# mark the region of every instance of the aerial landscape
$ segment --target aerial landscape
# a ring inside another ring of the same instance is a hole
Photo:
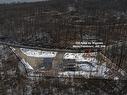
[[[0,0],[0,95],[127,95],[127,5],[127,0],[26,0]]]

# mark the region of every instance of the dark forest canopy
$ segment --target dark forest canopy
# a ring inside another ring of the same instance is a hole
[[[9,3],[16,3],[29,2],[33,2],[42,1],[46,1],[44,0],[0,0],[1,5],[2,4]]]
[[[48,4],[53,7],[60,8],[61,8],[72,5],[79,8],[79,7],[84,8],[92,8],[90,9],[95,8],[100,8],[105,9],[109,8],[107,9],[111,9],[115,8],[113,9],[126,10],[127,8],[126,9],[127,1],[127,0],[0,0],[0,4],[3,5],[3,4],[6,5],[10,4],[11,5],[18,5],[19,3],[23,3],[23,4],[27,3],[31,4],[33,3],[38,5],[39,3],[40,5],[44,2],[41,1],[48,1],[47,5]]]
[[[126,25],[127,27],[127,0],[50,0],[48,1],[42,2],[21,3],[1,4],[0,9],[0,33],[1,35],[11,37],[7,39],[9,39],[9,42],[11,38],[13,42],[15,41],[18,43],[37,46],[41,47],[50,48],[71,48],[73,43],[76,41],[80,41],[83,40],[84,35],[87,39],[87,36],[96,36],[96,39],[101,40],[107,44],[111,44],[119,42],[117,41],[122,41],[126,39],[127,30]],[[18,37],[16,36],[19,35]]]

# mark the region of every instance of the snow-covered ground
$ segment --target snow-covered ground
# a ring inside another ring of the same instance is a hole
[[[21,59],[22,65],[23,63],[27,70],[28,69],[33,70],[33,68],[28,64],[30,63],[26,62],[23,58],[22,61]]]
[[[57,52],[49,51],[45,51],[30,49],[20,48],[20,49],[22,52],[23,53],[28,56],[33,57],[39,57],[44,58],[42,57],[48,58],[48,57],[52,58],[56,56]],[[92,56],[96,56],[97,53],[95,52],[92,53],[88,53],[90,54],[84,53],[66,53],[64,54],[64,58],[62,59],[75,59],[75,60],[80,62],[81,61],[88,61],[92,60],[92,62],[97,60],[95,58],[91,58],[91,55]],[[82,57],[84,56],[90,56],[90,57]]]
[[[22,48],[19,50],[23,51],[21,52],[28,56],[32,57],[36,57],[47,58],[52,58],[56,56],[57,52],[51,52],[38,50],[30,49],[26,49]]]
[[[72,60],[74,59],[78,64],[75,65],[79,68],[79,71],[69,71],[59,72],[58,75],[60,77],[72,77],[78,75],[88,78],[91,76],[99,77],[108,78],[109,76],[108,77],[108,73],[110,69],[110,67],[109,69],[106,65],[106,63],[97,64],[100,63],[96,58],[97,54],[97,52],[94,52],[92,53],[87,54],[89,53],[65,53],[63,59],[71,59],[69,60],[73,59]],[[28,49],[21,48],[20,50],[26,55],[32,57],[50,58],[49,57],[51,58],[56,57],[57,52],[45,51],[38,50]],[[29,69],[33,69],[23,60],[22,60]],[[114,76],[114,79],[119,79],[119,77],[118,76]]]
[[[64,58],[65,59],[76,59],[77,61],[80,60],[78,61],[87,60],[87,58],[90,59],[88,57],[92,57],[90,56],[95,57],[97,54],[97,52],[92,52],[94,53],[65,53]],[[85,58],[86,55],[87,57]],[[84,56],[85,57],[83,57],[83,56]]]
[[[90,71],[91,73],[91,75],[105,76],[105,73],[108,69],[105,64],[101,65],[97,65],[98,62],[96,58],[95,58],[97,54],[97,52],[94,52],[92,53],[87,54],[89,53],[65,53],[63,59],[75,59],[76,62],[81,62],[80,64],[76,64],[77,66],[78,67],[79,67],[81,71],[78,71],[74,72],[70,71],[60,72],[59,75],[63,75],[67,76],[74,75],[80,75],[78,74],[87,76],[90,75]],[[25,54],[28,56],[35,57],[42,57],[40,58],[47,57],[45,58],[51,57],[55,57],[57,53],[58,52],[44,51],[39,50],[27,49],[21,48],[20,50]],[[23,59],[23,63],[27,63],[24,61]],[[30,68],[32,67],[28,66],[26,66]]]
[[[18,66],[21,72],[25,72],[26,68],[28,70],[34,70],[32,66],[27,62],[26,63],[25,59],[21,59],[21,62],[18,63]],[[16,56],[20,58],[19,55],[18,56],[15,52],[16,49],[12,47],[10,47],[12,50],[16,55]]]
[[[84,77],[89,78],[91,76],[101,77],[106,78],[108,77],[107,73],[109,70],[110,69],[106,67],[106,64],[98,65],[97,64],[94,66],[89,65],[91,64],[78,64],[79,68],[80,66],[80,71],[69,71],[59,72],[59,77],[72,77],[78,75],[80,75]]]

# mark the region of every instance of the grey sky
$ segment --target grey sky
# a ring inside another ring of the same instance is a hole
[[[45,0],[0,0],[0,3],[7,3],[20,2],[30,2],[43,1],[47,1]]]

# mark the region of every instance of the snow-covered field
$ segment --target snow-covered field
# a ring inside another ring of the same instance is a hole
[[[90,66],[92,65],[86,64],[78,64],[78,66],[79,66],[81,70],[79,71],[69,71],[59,72],[59,77],[72,77],[78,75],[88,78],[91,76],[100,77],[107,78],[108,77],[107,73],[109,70],[110,69],[106,67],[106,64],[100,65]]]
[[[80,68],[79,69],[78,71],[67,71],[59,72],[58,75],[60,77],[71,77],[76,76],[80,75],[78,76],[84,76],[82,77],[88,78],[92,76],[98,77],[107,78],[110,76],[108,75],[110,70],[112,69],[110,67],[109,69],[106,65],[106,63],[97,64],[100,63],[96,58],[97,54],[97,52],[93,52],[91,53],[66,53],[64,54],[63,59],[68,60],[68,59],[71,60],[75,60],[76,64],[77,62],[76,67]],[[28,56],[33,57],[48,58],[52,58],[56,57],[57,53],[58,52],[44,51],[39,50],[27,49],[21,48],[21,50],[20,48],[21,52]],[[25,62],[27,68],[28,67],[30,69],[31,69],[33,68],[29,66],[28,63],[27,63],[23,60],[22,60],[24,64]],[[115,74],[114,79],[118,79],[120,78],[116,75]]]
[[[28,49],[21,48],[20,50],[23,51],[21,52],[28,56],[32,57],[36,57],[47,58],[52,58],[56,56],[57,52],[51,52],[38,50]]]
[[[45,58],[51,57],[55,57],[57,53],[58,52],[48,51],[43,51],[39,50],[29,49],[20,48],[20,49],[22,52],[23,53],[28,56],[33,57],[42,57],[40,58],[47,57]],[[95,52],[91,53],[89,55],[86,53],[66,53],[64,54],[64,58],[62,59],[75,59],[77,61],[82,61],[93,60],[96,58],[91,58],[91,55],[92,56],[96,56],[97,53]],[[84,56],[90,56],[90,57],[82,57]]]

